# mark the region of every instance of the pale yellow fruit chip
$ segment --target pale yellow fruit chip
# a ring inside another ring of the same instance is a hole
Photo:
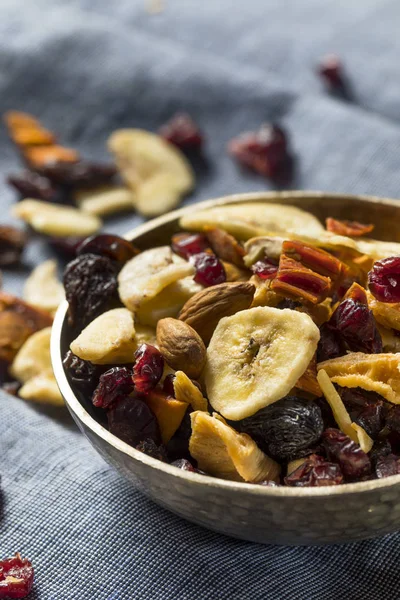
[[[159,320],[168,317],[176,317],[186,302],[190,298],[203,289],[203,286],[195,282],[192,276],[188,276],[172,283],[165,288],[153,298],[140,305],[136,312],[136,317],[138,322],[152,326],[156,326]]]
[[[140,324],[135,321],[135,331],[136,329],[135,338],[136,347],[137,347],[144,343],[152,345],[157,347],[156,333],[156,329],[153,327]]]
[[[395,334],[395,330],[387,328],[381,325],[378,325],[378,329],[382,339],[382,344],[384,352],[389,353],[396,353],[400,352],[400,337]]]
[[[367,292],[368,305],[378,323],[390,329],[395,329],[400,331],[400,303],[388,303],[379,301],[372,295],[370,291]]]
[[[48,372],[46,373],[40,374],[28,380],[20,389],[18,393],[20,397],[26,400],[59,406],[64,406],[64,401],[58,388],[56,380],[52,372]]]
[[[70,345],[71,351],[80,358],[96,364],[128,363],[133,361],[134,352],[137,347],[135,336],[134,314],[125,308],[116,308],[102,314],[91,322]]]
[[[239,433],[229,426],[222,418],[215,414],[211,416],[201,411],[196,411],[191,414],[192,432],[189,445],[190,454],[197,462],[200,469],[211,475],[225,479],[237,481],[257,482],[265,480],[279,481],[280,465],[263,453],[248,435]]]
[[[57,276],[57,263],[53,260],[47,260],[36,267],[29,276],[25,283],[23,294],[23,299],[27,302],[52,314],[54,314],[58,307],[65,297],[64,288]]]
[[[47,327],[30,336],[22,346],[18,352],[10,368],[10,374],[19,381],[23,383],[40,374],[47,372],[52,372],[50,349],[51,327]]]
[[[379,354],[349,353],[348,355],[325,361],[317,365],[318,370],[323,369],[325,370],[332,382],[344,387],[360,387],[363,389],[376,392],[390,402],[396,404],[400,403],[400,355],[387,353]]]
[[[112,186],[105,186],[100,188],[78,190],[75,194],[76,201],[79,207],[83,212],[100,217],[103,216],[117,213],[122,211],[133,210],[134,206],[134,192],[128,188]]]
[[[383,241],[373,239],[365,238],[359,238],[356,242],[357,248],[361,253],[366,254],[373,257],[377,260],[393,256],[400,255],[400,243]]]
[[[175,398],[190,405],[195,411],[207,411],[207,401],[203,396],[199,389],[183,371],[176,371],[173,383]]]

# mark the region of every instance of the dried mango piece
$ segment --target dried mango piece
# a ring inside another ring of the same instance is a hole
[[[155,390],[150,391],[146,399],[148,405],[156,417],[159,425],[163,444],[167,444],[177,430],[181,423],[189,405],[185,402],[172,398],[167,397],[163,392],[155,389]]]
[[[395,404],[400,403],[400,355],[387,353],[377,354],[351,353],[348,355],[325,361],[317,365],[318,371],[322,369],[326,371],[332,382],[344,387],[360,387],[365,390],[374,391],[381,395],[387,400]]]
[[[372,232],[375,226],[372,224],[363,224],[356,221],[340,220],[329,217],[326,220],[326,225],[327,231],[335,233],[335,234],[353,237],[360,237],[368,233]]]

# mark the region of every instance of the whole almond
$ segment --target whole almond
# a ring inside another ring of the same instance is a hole
[[[165,318],[158,321],[157,328],[157,344],[161,353],[168,365],[174,369],[183,371],[188,377],[193,378],[199,377],[204,367],[206,359],[206,348],[201,338],[191,326],[177,319],[171,318]]]
[[[255,287],[252,283],[246,282],[228,282],[206,288],[196,294],[185,303],[179,315],[179,319],[190,325],[200,336],[206,345],[208,344],[219,321],[223,317],[232,315],[239,311],[249,308],[252,302],[255,291]]]

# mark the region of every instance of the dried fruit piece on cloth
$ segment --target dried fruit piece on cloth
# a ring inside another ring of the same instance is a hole
[[[224,419],[215,413],[211,416],[201,411],[196,411],[191,414],[192,432],[189,445],[190,454],[197,462],[200,469],[212,475],[225,479],[237,481],[257,482],[265,480],[279,481],[280,465],[270,458],[259,449],[254,441],[246,434],[240,434],[225,423]]]
[[[47,260],[37,266],[31,273],[25,282],[23,294],[24,300],[35,306],[52,314],[54,314],[60,304],[65,298],[64,287],[57,277],[57,263],[53,260]]]
[[[356,221],[340,220],[329,217],[326,220],[326,230],[340,235],[352,237],[360,237],[368,233],[372,232],[375,226],[372,224],[363,224]]]
[[[358,353],[350,353],[345,356],[332,359],[322,362],[317,365],[318,370],[324,369],[332,382],[337,384],[342,387],[360,387],[363,389],[376,392],[390,402],[396,404],[400,404],[400,355],[396,354],[365,354],[360,352]]]
[[[133,194],[131,190],[123,187],[104,186],[104,187],[92,189],[80,189],[75,192],[74,197],[80,210],[89,214],[101,217],[105,215],[114,214],[121,211],[132,210],[133,206]]]
[[[27,242],[27,236],[25,232],[11,226],[0,225],[0,267],[3,267],[17,264],[20,261],[22,253]]]
[[[34,571],[31,563],[27,558],[23,559],[18,551],[14,557],[7,558],[0,561],[0,598],[9,599],[25,598],[30,592],[32,588],[34,579]]]
[[[331,462],[316,454],[312,454],[299,465],[296,469],[292,471],[284,478],[284,482],[287,486],[296,487],[318,487],[332,485],[338,485],[343,483],[343,475],[338,464]]]
[[[159,135],[168,142],[173,144],[183,151],[196,149],[197,151],[202,147],[203,141],[203,135],[194,120],[187,113],[177,113],[166,123],[159,129]]]

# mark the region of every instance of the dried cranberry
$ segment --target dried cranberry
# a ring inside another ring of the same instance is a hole
[[[365,429],[368,435],[374,439],[377,437],[383,426],[384,416],[384,401],[381,396],[373,392],[369,392],[358,388],[342,388],[338,386],[338,392],[350,414],[353,421]]]
[[[66,259],[70,260],[76,257],[76,253],[77,249],[82,242],[84,238],[71,236],[69,237],[48,237],[46,240],[50,247],[58,254],[62,257]]]
[[[27,237],[25,232],[11,226],[0,225],[0,267],[4,267],[16,264],[19,262],[26,243],[27,243]]]
[[[395,303],[400,302],[400,256],[393,256],[381,260],[374,263],[373,267],[368,274],[368,285],[371,292],[376,299],[382,302]]]
[[[261,279],[265,280],[274,278],[278,271],[278,266],[279,268],[278,262],[272,259],[268,258],[263,258],[265,259],[260,260],[253,264],[251,268],[252,272],[256,275]]]
[[[158,349],[151,345],[147,344],[141,344],[134,354],[135,362],[133,369],[133,381],[135,386],[135,390],[139,393],[147,393],[154,388],[162,377],[164,366],[164,358]]]
[[[345,351],[339,335],[334,328],[329,325],[329,323],[324,323],[320,329],[320,339],[317,348],[317,362],[322,362],[343,355]]]
[[[226,282],[226,274],[223,265],[216,255],[205,252],[200,253],[189,257],[196,270],[194,278],[195,281],[207,287]]]
[[[69,376],[73,385],[81,392],[90,395],[92,394],[99,380],[100,375],[103,373],[106,366],[95,365],[78,357],[69,350],[66,354],[63,360],[63,365]]]
[[[329,459],[338,462],[345,477],[352,479],[359,479],[364,476],[369,475],[371,471],[371,463],[367,454],[354,442],[346,435],[337,429],[331,428],[325,430],[322,437],[327,453]]]
[[[400,457],[393,454],[387,454],[389,455],[379,457],[376,462],[375,470],[377,478],[383,478],[394,475],[400,474]]]
[[[168,397],[170,397],[174,398],[175,396],[174,384],[175,376],[174,374],[168,374],[165,378],[163,384],[163,389],[164,393],[166,393]]]
[[[392,449],[390,444],[386,439],[382,439],[384,440],[379,440],[375,442],[369,454],[370,459],[372,464],[375,468],[377,462],[379,458],[387,456],[392,453]]]
[[[171,465],[176,467],[182,470],[187,471],[193,472],[197,472],[197,470],[192,464],[189,460],[182,458],[183,459],[178,459],[172,462]]]
[[[25,171],[15,175],[11,175],[7,177],[7,183],[14,187],[21,195],[23,197],[29,197],[46,201],[53,201],[57,195],[57,191],[49,179],[34,172],[30,171]]]
[[[340,485],[343,481],[343,475],[339,465],[331,462],[326,461],[323,457],[313,454],[307,459],[294,471],[284,478],[284,483],[289,486],[298,487],[316,487],[332,485]]]
[[[375,353],[382,353],[382,340],[376,325],[375,319],[371,310],[364,304],[351,298],[347,298],[342,301],[333,314],[329,322],[329,326],[334,328],[349,349],[354,352]]]
[[[186,259],[193,255],[201,253],[206,250],[209,245],[207,240],[205,236],[201,234],[193,233],[179,233],[172,236],[171,246],[173,251],[177,254]]]
[[[340,61],[338,57],[334,55],[326,55],[320,62],[318,68],[318,72],[321,77],[326,85],[331,89],[339,89],[344,88],[343,69]]]
[[[76,162],[69,162],[63,161],[45,164],[40,170],[40,174],[46,177],[55,184],[71,187],[96,187],[108,183],[113,179],[117,172],[116,166],[109,164],[104,164],[80,160]]]
[[[0,598],[7,598],[14,599],[25,598],[32,589],[34,577],[34,571],[31,562],[27,559],[22,559],[20,554],[16,553],[14,557],[4,559],[0,561]]]
[[[95,390],[92,398],[92,402],[94,406],[106,409],[110,407],[114,402],[122,397],[130,394],[134,390],[134,386],[132,378],[132,369],[125,367],[114,367],[101,374],[98,385]]]
[[[158,445],[151,439],[147,438],[139,443],[136,447],[136,449],[153,458],[155,458],[163,462],[167,462],[167,456],[165,448],[163,445]]]
[[[112,262],[108,258],[99,256],[92,254],[85,254],[77,258],[68,264],[64,272],[64,285],[66,294],[66,298],[69,303],[69,324],[73,327],[84,327],[107,308],[112,298],[116,296],[117,288],[117,279],[115,269]]]
[[[145,440],[151,439],[156,445],[160,445],[161,441],[161,437],[158,423],[155,416],[144,400],[136,397],[126,396],[111,406],[107,413],[109,428],[110,432],[118,437],[125,442],[135,447]]]
[[[287,167],[290,156],[288,149],[287,137],[282,128],[274,124],[264,124],[258,132],[254,132],[244,133],[230,142],[228,146],[228,150],[231,155],[237,159],[239,163],[262,175],[266,176],[273,179],[280,176]]]
[[[86,238],[81,242],[76,250],[77,257],[78,256],[86,254],[91,254],[105,256],[117,263],[123,264],[139,253],[132,243],[125,239],[113,234],[100,234]]]
[[[160,128],[159,135],[182,150],[200,149],[203,143],[203,136],[198,126],[188,114],[182,113],[178,113],[171,118],[167,123]]]
[[[190,459],[189,446],[189,441],[191,434],[191,419],[190,415],[193,409],[188,408],[182,421],[179,427],[167,445],[167,452],[168,456],[171,461],[184,457]]]
[[[385,415],[385,424],[389,429],[393,431],[400,432],[400,405],[389,405]]]

